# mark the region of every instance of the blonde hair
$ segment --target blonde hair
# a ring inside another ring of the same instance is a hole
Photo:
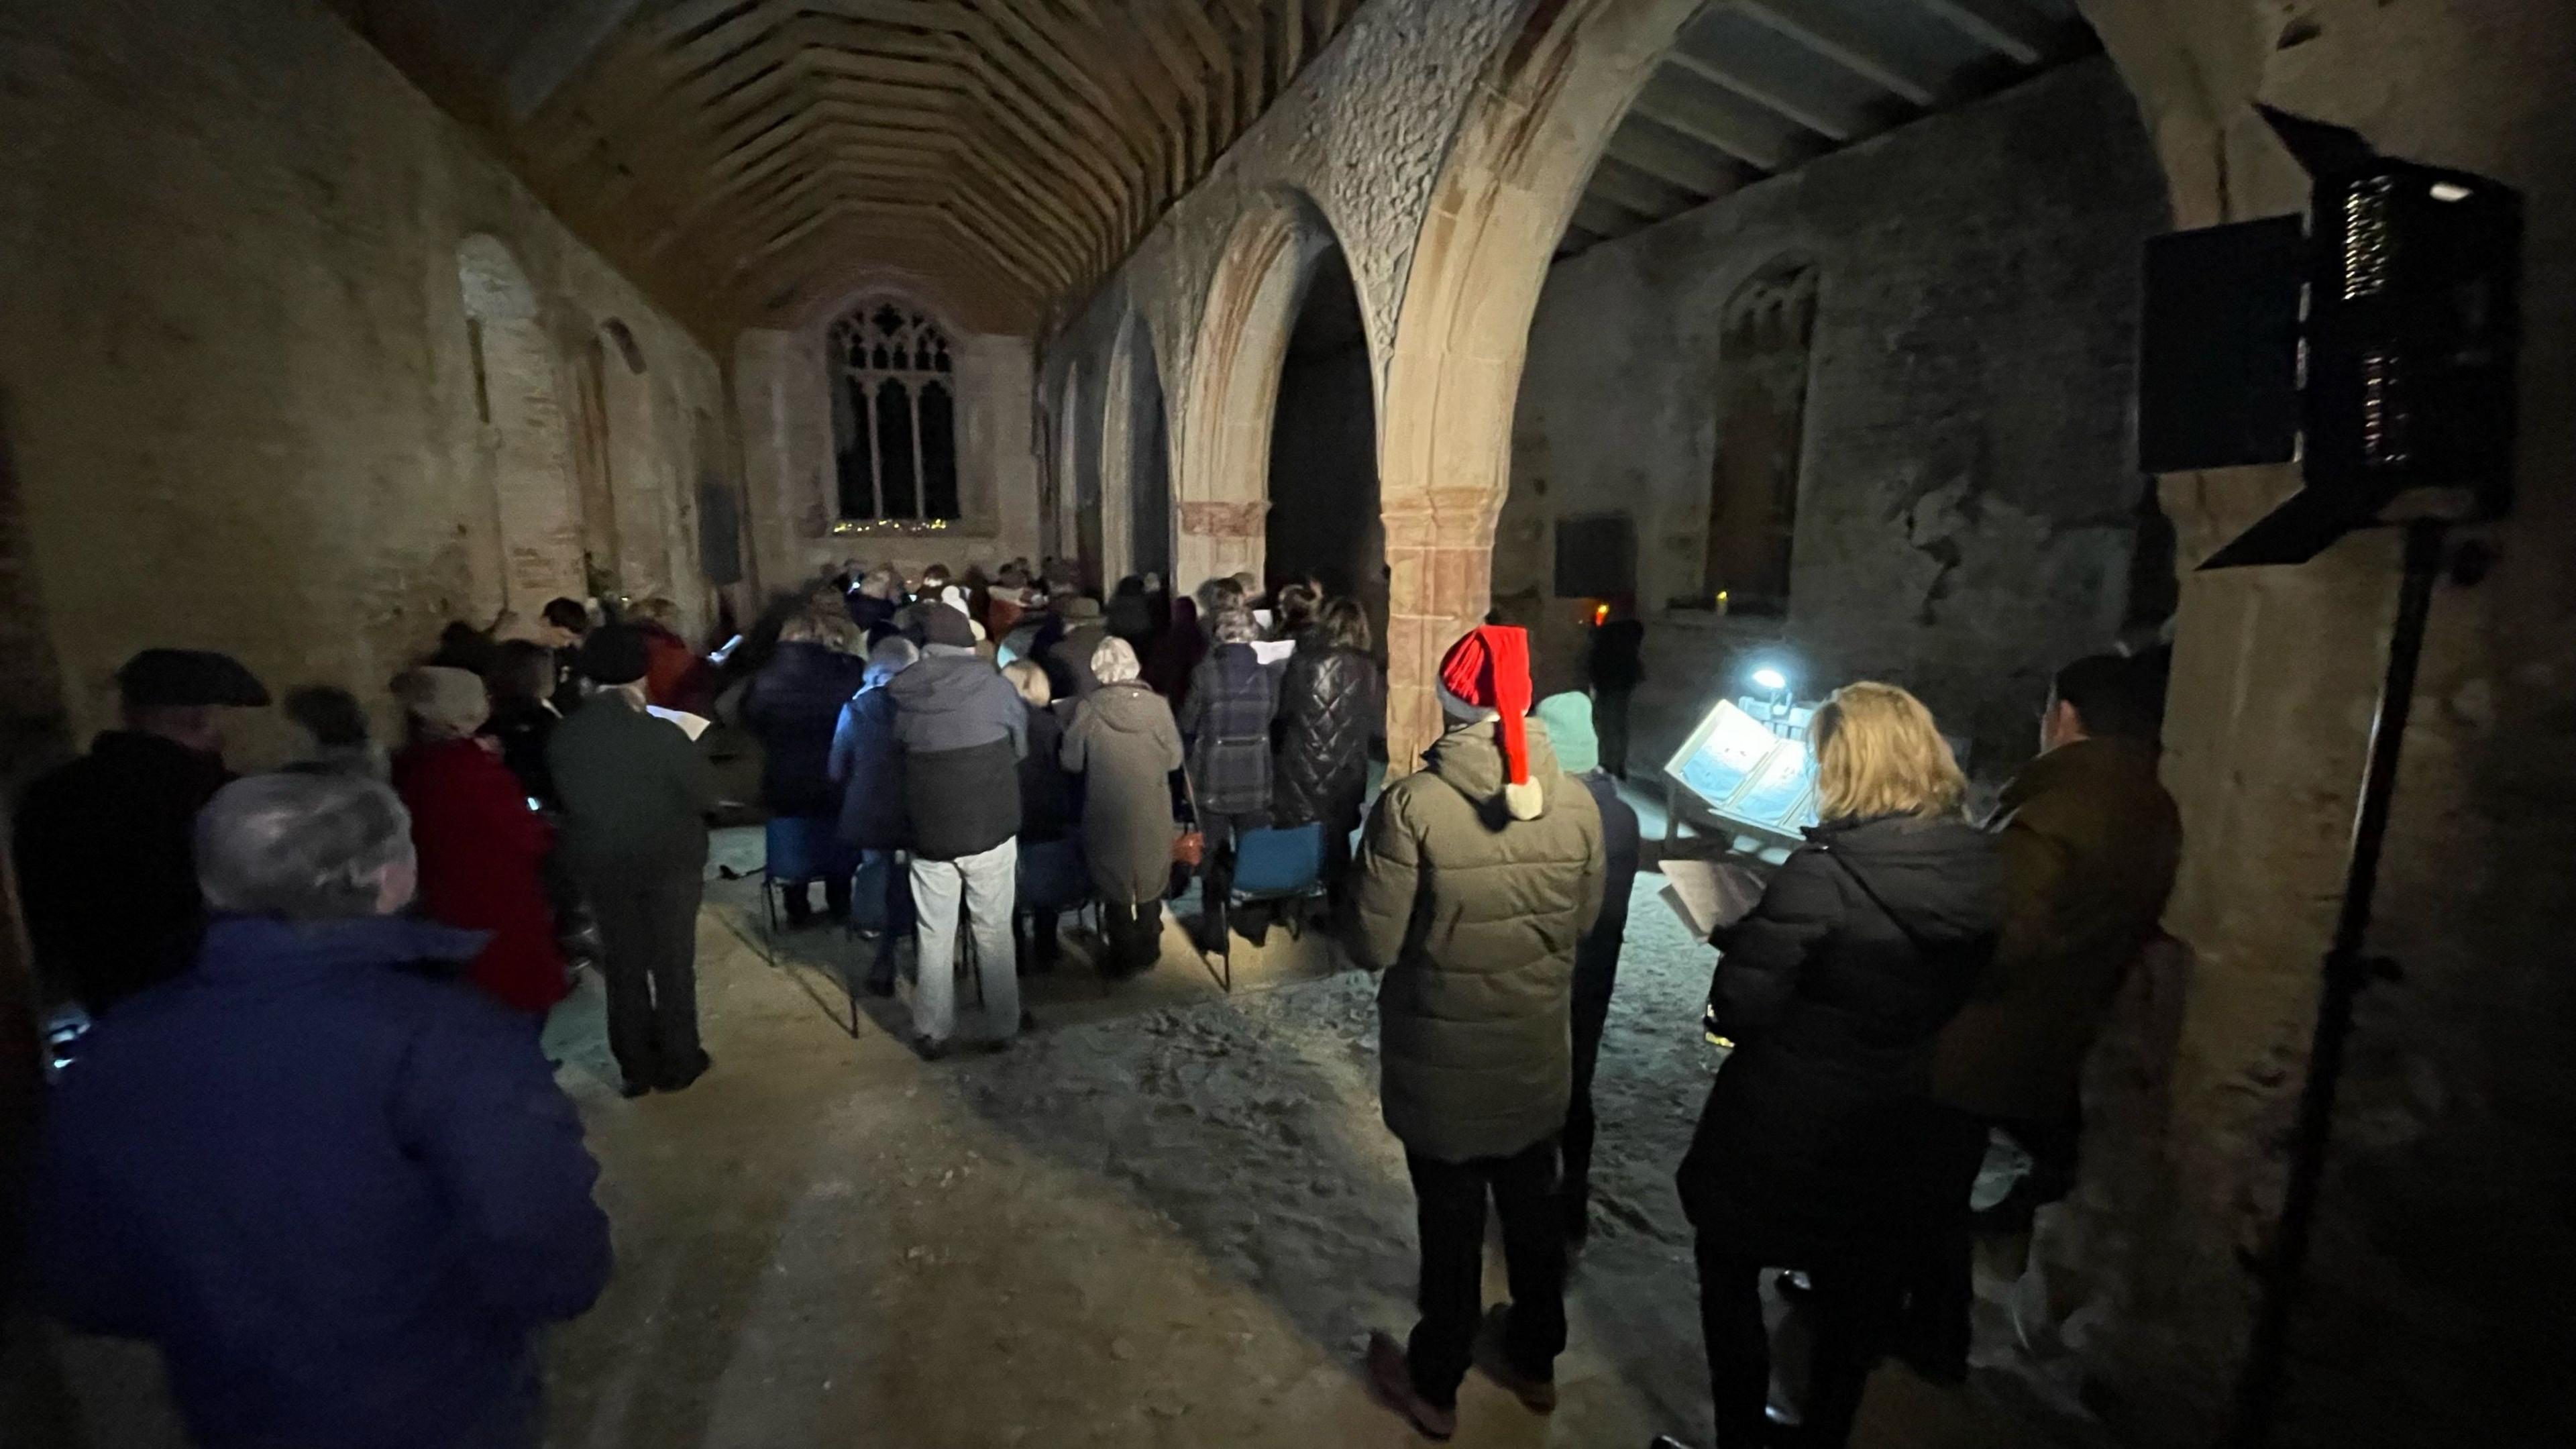
[[[803,642],[821,644],[838,653],[857,654],[863,651],[864,637],[854,624],[838,611],[828,615],[811,609],[789,617],[782,625],[779,637],[781,643]]]
[[[652,596],[630,602],[624,612],[628,621],[658,624],[667,627],[674,626],[678,617],[677,605],[669,599],[661,596]]]
[[[1837,690],[1815,716],[1810,735],[1817,759],[1818,816],[1825,821],[1897,814],[1938,817],[1959,811],[1967,782],[1927,708],[1908,691],[1890,684],[1860,681]]]
[[[1034,660],[1018,659],[1004,667],[1002,672],[1026,703],[1043,708],[1052,702],[1051,686],[1043,669]]]

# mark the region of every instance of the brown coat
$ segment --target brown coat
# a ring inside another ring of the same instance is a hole
[[[1934,1092],[1945,1103],[1989,1117],[2056,1124],[2072,1119],[2082,1062],[2124,974],[2155,930],[2175,878],[2182,833],[2175,804],[2158,782],[2156,750],[2140,741],[2102,737],[2070,743],[2033,760],[2006,788],[1996,819],[2004,874],[2005,924],[1994,958],[1969,1001],[1940,1036]]]
[[[1388,785],[1374,809],[1357,860],[1357,955],[1385,973],[1380,990],[1383,1112],[1389,1128],[1411,1150],[1451,1163],[1516,1154],[1562,1129],[1571,1092],[1570,995],[1575,950],[1601,910],[1605,865],[1600,813],[1584,784],[1559,770],[1542,724],[1528,723],[1529,775],[1544,799],[1536,818],[1513,819],[1502,802],[1503,766],[1494,723],[1458,725],[1433,745],[1421,771]]]

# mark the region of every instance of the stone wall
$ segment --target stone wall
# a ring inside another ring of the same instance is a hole
[[[854,560],[870,564],[890,562],[915,572],[935,561],[956,570],[978,565],[988,573],[1014,556],[1040,556],[1036,401],[1031,343],[1025,338],[948,329],[956,340],[958,461],[962,518],[945,531],[898,528],[852,534],[835,534],[837,485],[825,333],[847,306],[834,308],[798,331],[747,329],[737,341],[734,366],[752,508],[747,525],[765,588],[784,588]]]
[[[114,708],[110,674],[132,650],[157,643],[234,651],[275,688],[328,680],[380,701],[384,682],[456,616],[490,620],[504,603],[532,616],[549,588],[580,581],[579,530],[549,523],[533,537],[505,534],[503,520],[578,516],[570,426],[584,357],[610,321],[623,323],[641,363],[617,416],[646,418],[656,449],[608,437],[612,472],[623,471],[620,523],[666,532],[639,544],[643,580],[671,588],[693,621],[707,611],[694,534],[696,472],[734,453],[694,435],[728,413],[720,371],[704,351],[540,207],[523,186],[316,0],[25,0],[0,16],[0,366],[30,569],[76,735],[106,724]],[[481,235],[509,257],[527,290],[493,315],[468,315],[459,248]],[[242,759],[276,758],[290,743],[285,725],[265,711],[245,721]],[[509,433],[512,417],[547,419],[556,436]],[[488,368],[478,373],[473,320],[486,323]],[[520,344],[529,367],[500,366],[505,346]]]
[[[1734,643],[1782,639],[1816,692],[1853,677],[1887,677],[1916,689],[1954,733],[1974,736],[1983,764],[2006,768],[2026,756],[2049,671],[2070,657],[2111,644],[2123,618],[2137,499],[2132,427],[2139,245],[2168,225],[2162,178],[2133,99],[2107,59],[2079,63],[1962,110],[1936,115],[1555,265],[1542,295],[1515,417],[1512,490],[1497,535],[1495,593],[1550,592],[1556,517],[1624,512],[1636,525],[1638,602],[1649,623],[1650,685],[1638,701],[1639,758],[1661,758],[1715,698],[1738,692]],[[1787,263],[1811,265],[1818,286],[1788,613],[1782,621],[1717,620],[1668,602],[1703,595],[1725,303],[1747,279]],[[1540,610],[1556,653],[1579,647],[1580,607]]]

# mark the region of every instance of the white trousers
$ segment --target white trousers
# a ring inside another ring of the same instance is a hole
[[[961,901],[971,922],[987,1039],[1005,1041],[1016,1034],[1020,1018],[1014,922],[1017,873],[1017,844],[1015,836],[982,853],[953,860],[910,859],[910,878],[917,915],[917,977],[912,1005],[914,1035],[933,1044],[946,1044],[956,1029],[956,987],[955,957]]]

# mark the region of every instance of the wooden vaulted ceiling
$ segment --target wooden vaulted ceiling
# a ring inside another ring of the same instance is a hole
[[[1712,0],[1681,32],[1608,144],[1558,250],[1561,257],[1640,229],[1929,113],[1969,102],[2098,48],[2072,0]]]
[[[782,325],[879,274],[918,279],[976,329],[1031,333],[1097,283],[1348,22],[1361,0],[553,0],[329,0],[368,38],[452,112],[489,135],[513,167],[572,227],[711,344],[745,325]]]

